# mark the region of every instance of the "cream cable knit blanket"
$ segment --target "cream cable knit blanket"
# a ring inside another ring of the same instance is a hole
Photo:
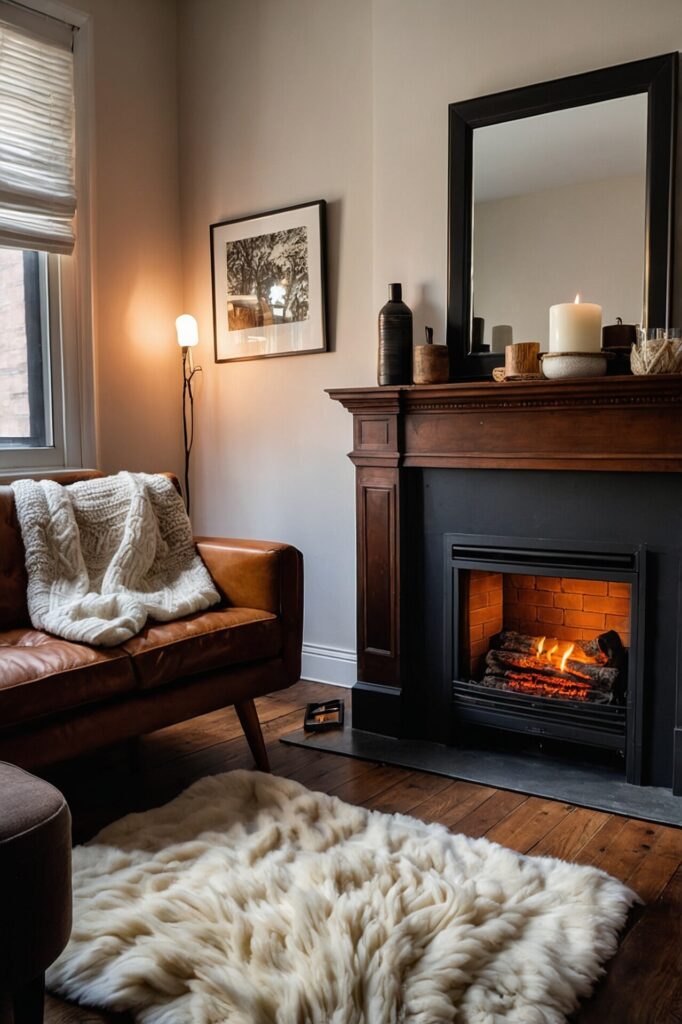
[[[122,472],[115,476],[77,482],[65,487],[52,481],[19,480],[12,485],[26,555],[28,608],[33,626],[69,640],[111,647],[130,638],[142,629],[148,616],[165,622],[208,607],[221,599],[193,543],[191,527],[180,496],[171,481],[163,476]]]

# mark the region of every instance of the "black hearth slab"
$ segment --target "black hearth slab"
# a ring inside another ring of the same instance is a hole
[[[545,758],[525,756],[521,754],[457,748],[425,741],[397,739],[352,728],[351,715],[347,709],[344,729],[318,733],[307,733],[301,728],[281,738],[283,743],[374,762],[378,762],[541,797],[666,825],[682,826],[682,798],[663,788],[630,785],[618,774],[606,768],[581,766]]]

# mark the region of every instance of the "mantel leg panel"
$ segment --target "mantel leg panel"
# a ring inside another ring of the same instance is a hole
[[[358,656],[358,684],[354,691],[353,704],[354,726],[372,731],[398,732],[401,679],[400,624],[400,489],[399,470],[392,468],[358,466],[356,473],[357,488]]]

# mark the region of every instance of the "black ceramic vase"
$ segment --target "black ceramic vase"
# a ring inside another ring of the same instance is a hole
[[[395,385],[410,384],[412,379],[412,342],[413,330],[412,313],[408,306],[402,302],[402,288],[400,283],[391,283],[389,287],[389,300],[380,310],[378,319],[379,337],[378,360],[378,385]]]

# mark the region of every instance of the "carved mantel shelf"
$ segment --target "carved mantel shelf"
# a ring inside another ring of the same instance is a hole
[[[350,456],[356,465],[395,467],[496,468],[647,472],[682,472],[682,374],[645,377],[630,376],[558,381],[453,383],[444,385],[331,389],[329,397],[342,403],[354,415],[354,446]]]
[[[409,601],[409,579],[405,546],[407,496],[416,476],[405,471],[414,468],[567,470],[682,473],[682,375],[649,377],[610,377],[586,380],[520,382],[500,384],[489,382],[420,386],[331,389],[328,394],[353,413],[354,444],[350,457],[356,466],[358,638],[358,682],[353,691],[353,714],[356,727],[396,735],[400,734],[401,692],[408,671],[403,629]]]

